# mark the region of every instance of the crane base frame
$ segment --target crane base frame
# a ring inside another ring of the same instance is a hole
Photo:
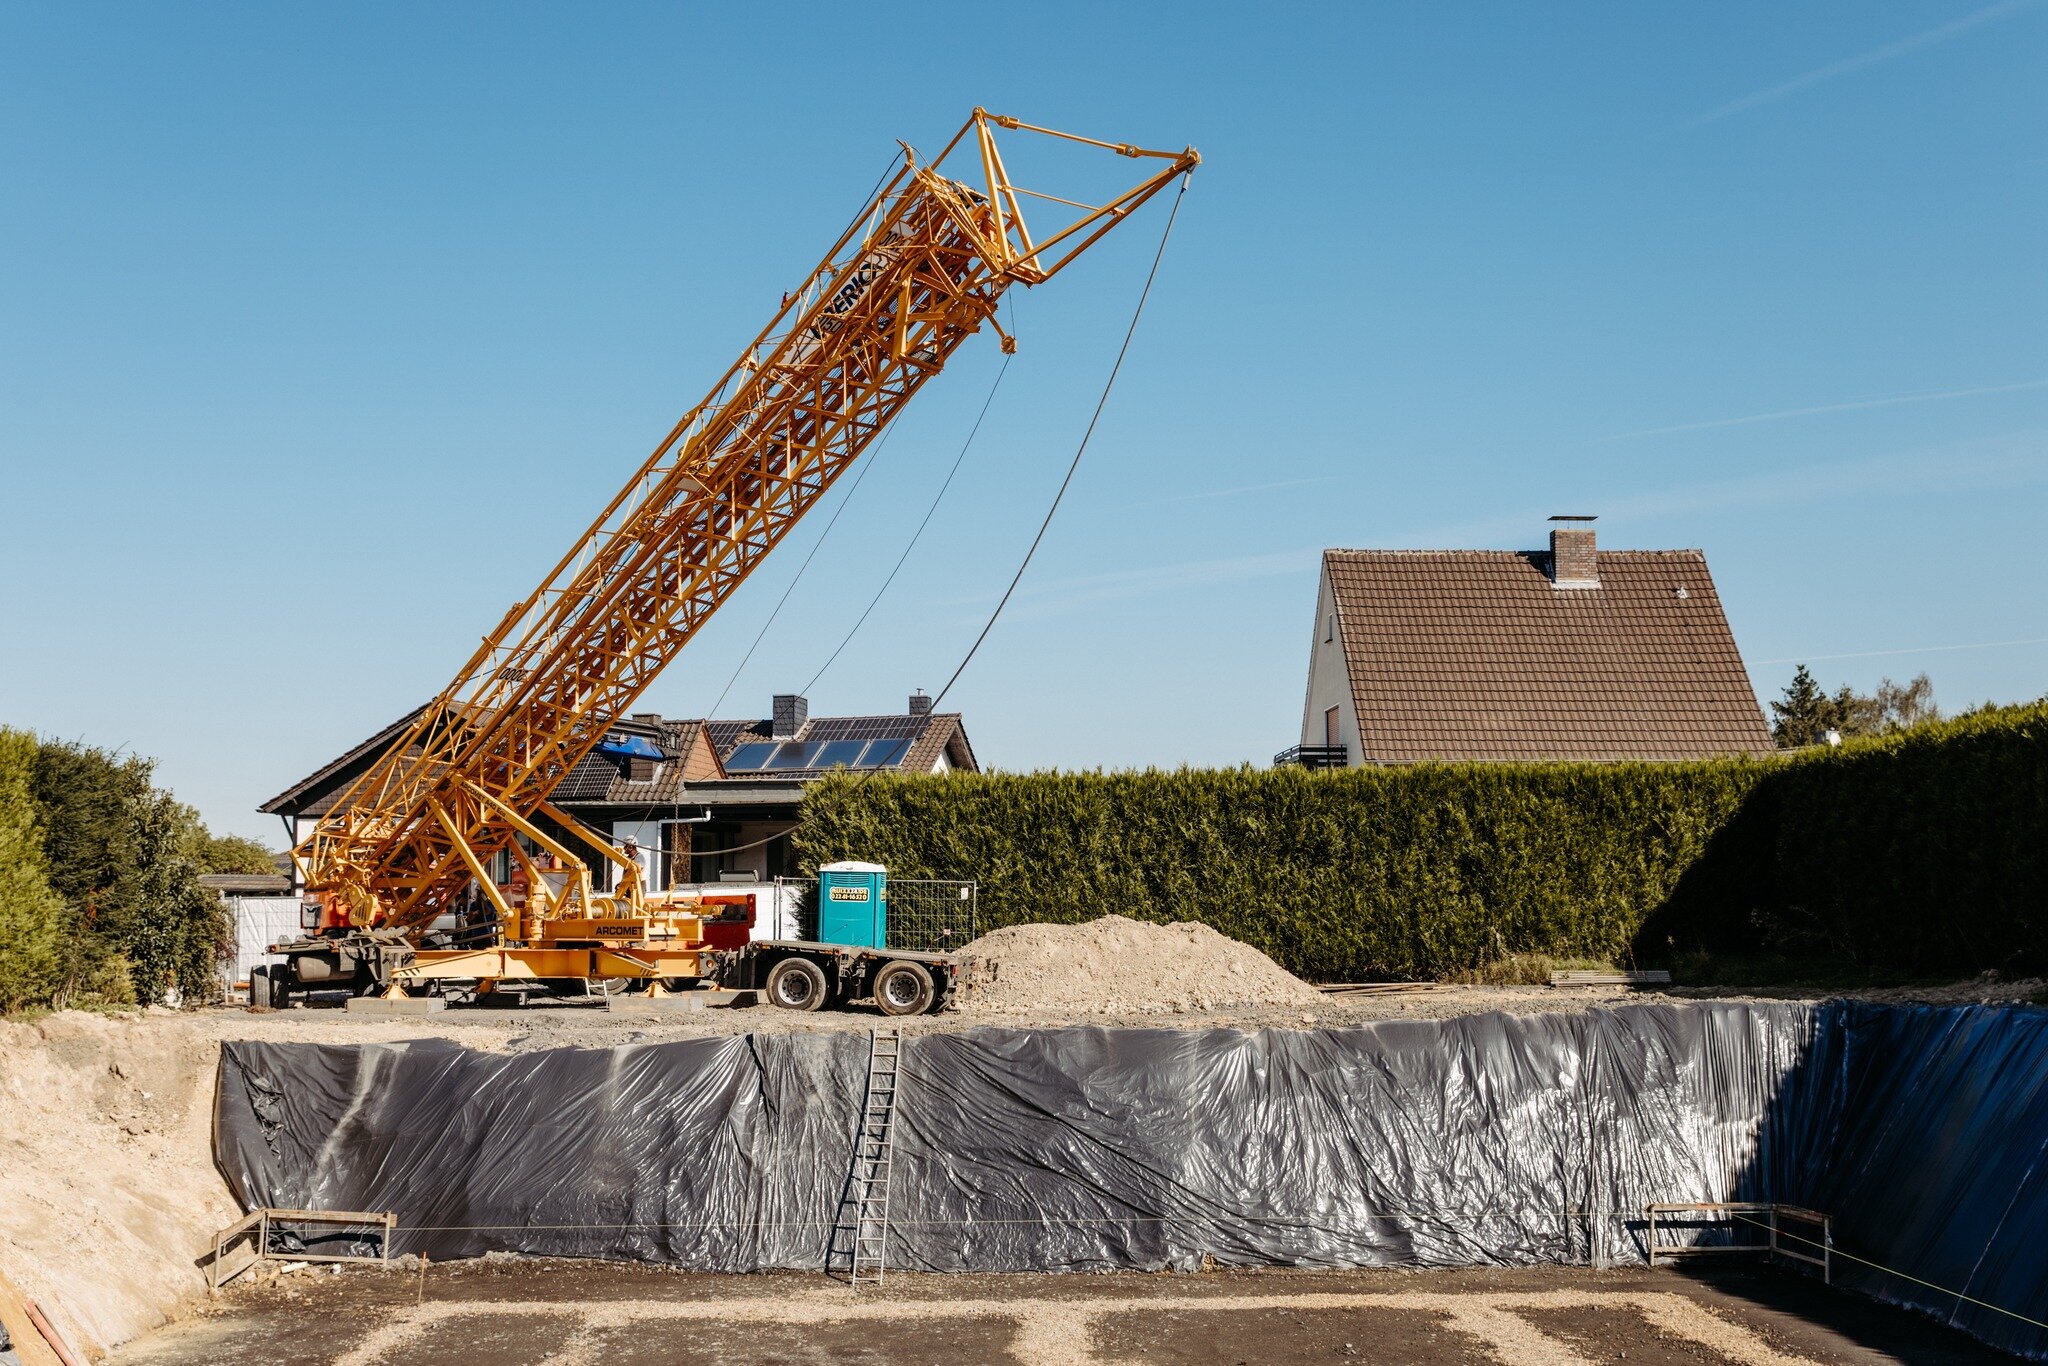
[[[645,947],[542,947],[498,946],[478,949],[417,951],[413,964],[395,971],[383,995],[394,998],[406,994],[406,987],[441,980],[477,980],[488,988],[501,981],[529,981],[545,979],[646,980],[652,993],[662,994],[664,980],[698,981],[711,976],[710,952],[705,950]]]

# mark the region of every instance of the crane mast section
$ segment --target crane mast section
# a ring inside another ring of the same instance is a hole
[[[297,852],[315,891],[340,891],[354,904],[353,923],[409,929],[428,924],[472,876],[476,861],[510,844],[516,827],[506,812],[532,814],[735,590],[971,334],[990,323],[1008,286],[1043,282],[1198,159],[1193,152],[1164,153],[1049,134],[1171,164],[1144,182],[1043,239],[1031,238],[1020,204],[994,142],[993,126],[1047,132],[978,111],[931,167],[906,161],[702,402],[686,414],[535,592],[508,612],[448,687],[345,794]],[[983,188],[941,175],[946,158],[969,148]]]

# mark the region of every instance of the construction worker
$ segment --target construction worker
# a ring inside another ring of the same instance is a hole
[[[640,891],[644,892],[648,884],[648,874],[647,862],[635,838],[629,837],[624,841],[622,852],[631,867],[621,870],[620,893],[627,893],[625,882],[629,878]]]

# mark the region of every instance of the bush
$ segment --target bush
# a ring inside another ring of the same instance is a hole
[[[43,843],[44,834],[31,791],[37,746],[34,736],[0,727],[0,1013],[12,1013],[49,1002],[60,978],[65,907],[62,898],[50,887]]]
[[[2048,707],[2037,704],[1779,759],[1659,764],[1430,765],[1404,769],[985,774],[825,779],[806,795],[794,843],[806,868],[841,858],[875,859],[900,876],[977,879],[983,925],[1081,921],[1112,912],[1155,921],[1195,919],[1264,950],[1297,974],[1322,981],[1457,976],[1518,955],[1663,964],[1679,951],[1817,951],[1863,963],[1960,971],[2048,964]]]
[[[34,749],[27,786],[40,832],[48,887],[62,900],[56,980],[42,1004],[112,1005],[161,999],[173,987],[190,999],[207,999],[216,989],[215,968],[227,930],[225,908],[197,881],[211,846],[198,814],[152,784],[151,762],[89,746],[19,736]]]
[[[137,1003],[134,966],[125,955],[116,953],[96,957],[71,980],[65,984],[59,1003],[64,1009],[101,1010],[132,1008]]]
[[[271,874],[278,870],[277,855],[259,841],[236,835],[212,835],[202,829],[192,854],[203,873]]]

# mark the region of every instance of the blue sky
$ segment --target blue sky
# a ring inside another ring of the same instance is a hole
[[[902,140],[934,148],[977,103],[1055,127],[1204,153],[1118,391],[1025,586],[954,694],[984,762],[1006,768],[1261,763],[1296,736],[1323,546],[1536,547],[1551,512],[1597,512],[1603,546],[1705,548],[1759,691],[1774,695],[1801,658],[1829,685],[1929,671],[1946,706],[2048,692],[2048,250],[2048,4],[1820,3],[1266,6],[874,7],[14,5],[0,22],[0,721],[144,752],[214,826],[278,840],[254,805],[437,689],[806,272]],[[811,691],[816,711],[894,710],[950,673],[1029,541],[1093,406],[1163,224],[1163,199],[1055,282],[1016,300],[1022,345],[940,515],[869,624]],[[988,394],[1000,357],[982,337],[912,406],[719,710],[746,716],[812,677],[895,559]],[[830,514],[810,518],[647,696],[647,709],[699,715],[720,695]]]

